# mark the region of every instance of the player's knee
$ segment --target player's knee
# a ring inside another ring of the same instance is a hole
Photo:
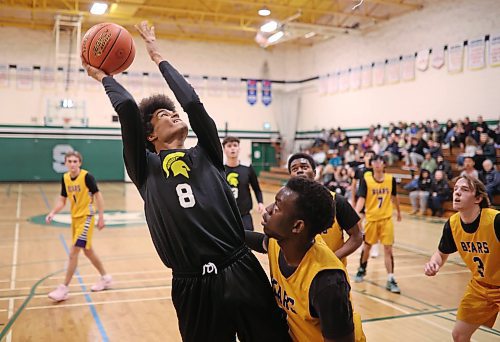
[[[452,331],[452,335],[454,342],[469,342],[471,336],[465,332],[455,326]]]
[[[86,257],[91,256],[93,254],[93,250],[91,249],[83,249],[83,251]]]

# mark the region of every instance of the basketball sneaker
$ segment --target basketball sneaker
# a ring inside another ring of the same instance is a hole
[[[69,287],[63,284],[59,284],[57,288],[48,294],[48,297],[53,300],[57,302],[63,301],[67,299],[69,296]]]
[[[111,275],[105,275],[101,277],[97,283],[91,286],[91,290],[95,292],[102,291],[107,289],[110,288],[110,287],[112,283],[112,279]]]
[[[386,285],[386,289],[392,293],[400,294],[401,292],[399,287],[395,280],[396,279],[390,279],[392,280],[388,280]]]
[[[366,269],[360,267],[357,272],[355,278],[355,282],[358,283],[362,282],[366,273]]]

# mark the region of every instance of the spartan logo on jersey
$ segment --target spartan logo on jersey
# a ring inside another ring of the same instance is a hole
[[[163,169],[165,172],[167,179],[172,173],[174,177],[178,175],[182,175],[189,180],[189,173],[190,169],[186,163],[180,158],[184,157],[185,153],[183,152],[175,152],[170,154],[169,154],[164,158],[163,163]]]
[[[228,184],[232,187],[238,187],[239,182],[238,180],[239,174],[234,172],[232,172],[227,175],[227,180]]]

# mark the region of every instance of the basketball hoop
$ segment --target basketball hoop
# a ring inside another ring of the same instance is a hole
[[[62,118],[63,122],[63,128],[68,129],[71,127],[71,118],[69,117],[64,117]]]

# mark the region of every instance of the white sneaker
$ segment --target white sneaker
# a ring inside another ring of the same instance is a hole
[[[111,287],[112,281],[112,279],[111,275],[105,275],[101,277],[97,283],[91,286],[91,290],[95,292],[102,291],[107,289]]]
[[[377,243],[373,245],[370,251],[370,257],[373,258],[377,258],[379,255],[379,243]]]
[[[49,298],[57,302],[63,301],[67,299],[69,296],[69,287],[63,284],[60,284],[55,290],[51,291],[48,295]]]

